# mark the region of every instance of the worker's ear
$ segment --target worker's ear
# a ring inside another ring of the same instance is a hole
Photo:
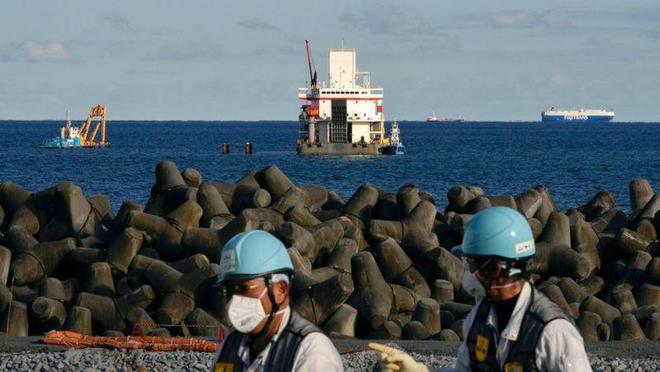
[[[282,281],[280,281],[273,284],[273,289],[275,300],[278,305],[284,302],[287,297],[288,297],[289,293],[289,286],[286,282]]]

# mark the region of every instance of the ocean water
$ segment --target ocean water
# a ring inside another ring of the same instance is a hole
[[[433,195],[440,207],[446,206],[446,191],[455,184],[477,185],[483,187],[488,195],[517,194],[530,187],[542,184],[548,186],[559,208],[569,208],[585,203],[599,190],[606,189],[615,193],[619,207],[629,210],[628,184],[636,177],[645,177],[660,192],[660,123],[554,124],[535,122],[469,122],[457,124],[414,122],[400,122],[401,138],[409,152],[403,156],[372,156],[326,157],[300,156],[295,153],[297,122],[261,121],[257,122],[141,121],[109,121],[107,136],[113,147],[104,149],[49,150],[36,148],[45,139],[58,135],[62,121],[0,121],[0,182],[13,181],[32,191],[38,191],[64,180],[70,180],[81,186],[86,195],[100,193],[108,195],[115,210],[126,200],[135,200],[144,204],[155,178],[153,171],[159,160],[174,160],[180,169],[190,167],[198,169],[206,180],[233,182],[250,170],[276,164],[298,185],[323,185],[347,198],[363,183],[369,182],[394,192],[405,183],[413,183]],[[243,155],[243,143],[253,142],[253,155]],[[231,155],[221,155],[221,143],[230,143]]]

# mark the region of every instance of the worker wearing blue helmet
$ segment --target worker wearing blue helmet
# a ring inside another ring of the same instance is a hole
[[[458,253],[462,258],[466,269],[462,282],[462,288],[478,301],[465,319],[463,325],[464,341],[459,350],[456,366],[449,371],[590,371],[591,367],[586,354],[582,338],[572,321],[561,309],[524,279],[527,260],[536,254],[534,238],[527,220],[514,209],[503,207],[492,207],[475,214],[466,226],[462,244]],[[385,371],[416,372],[429,371],[424,365],[416,362],[404,352],[375,345],[382,354],[381,369]]]
[[[225,244],[221,252],[220,263],[219,286],[228,300],[227,306],[228,317],[235,330],[227,336],[216,356],[212,371],[221,372],[300,371],[344,371],[340,356],[331,341],[313,324],[304,319],[289,307],[289,288],[290,279],[294,272],[292,263],[285,247],[279,240],[267,232],[256,230],[238,234]]]

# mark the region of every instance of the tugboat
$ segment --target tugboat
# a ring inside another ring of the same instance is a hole
[[[60,133],[60,137],[56,137],[48,140],[45,140],[39,148],[72,148],[81,147],[82,139],[79,133],[79,128],[72,125],[72,123],[69,116],[69,112],[67,110],[67,121],[64,127],[61,128]]]
[[[391,129],[389,141],[389,145],[383,148],[383,152],[381,152],[385,155],[404,155],[406,152],[405,147],[400,140],[399,135],[399,130],[398,125],[395,120],[391,125]]]
[[[67,111],[67,122],[60,130],[60,136],[46,140],[38,148],[53,149],[91,148],[97,148],[110,147],[110,142],[106,141],[106,107],[102,105],[97,105],[91,108],[86,122],[80,128],[73,126]],[[91,136],[89,134],[90,127],[95,117],[99,117],[99,122],[97,123]],[[100,128],[101,132],[101,139],[97,143],[95,138]]]
[[[310,81],[309,87],[299,89],[298,99],[307,102],[302,105],[299,117],[299,132],[296,149],[298,154],[309,155],[381,155],[390,144],[389,139],[385,137],[385,118],[383,112],[383,88],[371,86],[369,73],[356,70],[356,49],[329,49],[329,82],[318,83],[316,72],[313,68],[309,43],[306,39],[306,50]]]

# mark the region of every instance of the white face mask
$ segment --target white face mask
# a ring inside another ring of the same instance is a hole
[[[254,330],[260,322],[267,317],[261,302],[261,298],[266,294],[267,290],[265,287],[264,290],[258,298],[255,298],[238,295],[233,295],[228,304],[228,315],[231,323],[235,329],[242,333],[248,333]]]
[[[465,270],[462,280],[461,285],[465,292],[472,296],[476,300],[478,301],[486,296],[486,291],[483,285],[479,280],[474,273]]]

